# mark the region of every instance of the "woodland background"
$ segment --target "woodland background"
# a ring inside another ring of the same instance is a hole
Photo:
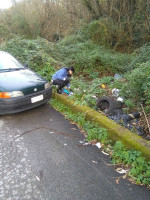
[[[31,39],[37,38],[37,36],[44,38],[50,41],[56,41],[67,36],[67,35],[75,32],[82,26],[92,21],[98,20],[98,22],[94,24],[91,30],[91,35],[95,42],[101,43],[121,51],[130,52],[134,48],[139,47],[144,44],[150,41],[150,0],[25,0],[19,1],[12,0],[13,5],[10,9],[4,10],[0,10],[0,25],[1,41],[7,38],[11,39],[14,35],[19,34]],[[99,41],[101,36],[103,41]]]

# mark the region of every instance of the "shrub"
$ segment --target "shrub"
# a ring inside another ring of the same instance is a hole
[[[135,59],[133,59],[133,61],[128,65],[128,69],[131,70],[132,70],[138,67],[141,67],[141,64],[145,63],[149,61],[150,61],[150,43],[149,43],[145,45],[144,45],[139,49],[135,50],[134,55],[135,53]]]
[[[109,50],[101,46],[94,44],[92,40],[83,40],[77,35],[78,36],[74,36],[66,38],[60,42],[56,45],[57,51],[57,53],[53,55],[55,59],[59,59],[59,61],[63,62],[67,65],[74,65],[76,68],[78,72],[85,70],[87,71],[91,69],[93,69],[101,71],[109,71],[114,73],[118,72],[122,72],[126,71],[126,66],[131,62],[133,58],[132,55],[122,54],[123,53],[118,53],[115,51]]]
[[[122,95],[127,99],[128,99],[132,100],[135,104],[136,105],[140,103],[144,103],[149,104],[150,94],[150,61],[149,61],[145,63],[140,65],[139,67],[131,71],[131,73],[126,75],[127,82],[126,83],[122,85]]]

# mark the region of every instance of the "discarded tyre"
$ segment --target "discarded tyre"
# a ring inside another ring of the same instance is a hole
[[[115,114],[116,109],[121,109],[123,104],[122,102],[116,101],[108,97],[102,97],[98,99],[96,105],[97,110],[101,110],[102,111],[106,114],[108,115],[112,115]]]

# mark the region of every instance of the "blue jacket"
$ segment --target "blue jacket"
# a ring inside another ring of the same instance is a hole
[[[63,68],[59,70],[52,76],[52,80],[57,80],[55,79],[64,80],[64,78],[68,78],[68,73],[67,68],[63,67],[65,68]],[[70,87],[70,85],[68,82],[67,87]]]
[[[68,78],[68,73],[67,68],[63,68],[59,70],[52,76],[52,80],[59,79],[59,80],[63,80],[64,78]]]

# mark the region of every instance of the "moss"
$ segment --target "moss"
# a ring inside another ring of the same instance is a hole
[[[75,105],[75,102],[71,100],[69,100],[66,96],[57,94],[53,94],[53,98],[54,98],[60,101],[65,105],[69,107],[73,112],[82,112],[86,114],[86,119],[90,121],[96,122],[98,123],[100,127],[107,128],[109,135],[110,139],[111,139],[114,141],[121,140],[124,145],[128,148],[133,149],[135,149],[141,152],[144,157],[148,160],[150,160],[150,142],[148,141],[147,141],[136,134],[121,126],[105,116],[98,112],[86,106]]]

